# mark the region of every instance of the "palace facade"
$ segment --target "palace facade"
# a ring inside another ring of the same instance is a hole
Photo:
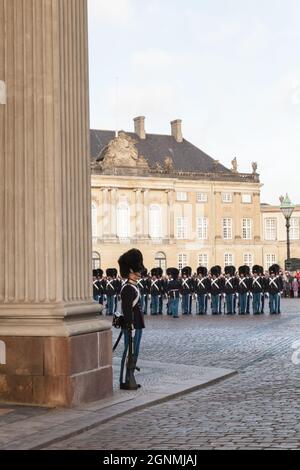
[[[191,265],[195,270],[198,265],[210,267],[215,264],[225,265],[258,264],[266,265],[267,255],[263,234],[260,198],[261,185],[256,163],[252,163],[252,173],[239,173],[236,158],[232,162],[232,168],[228,169],[220,163],[183,138],[180,119],[172,122],[170,135],[147,134],[145,130],[145,117],[134,118],[134,132],[120,132],[96,130],[91,130],[92,184],[93,258],[94,266],[104,268],[117,266],[118,257],[126,250],[133,246],[138,248],[143,252],[147,269],[157,266],[163,267]]]

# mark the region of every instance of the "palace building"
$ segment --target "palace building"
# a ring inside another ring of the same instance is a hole
[[[168,267],[190,265],[194,269],[199,265],[210,266],[215,265],[265,264],[266,252],[262,235],[262,225],[260,195],[261,186],[256,163],[252,162],[252,172],[239,174],[236,159],[232,160],[232,169],[227,168],[185,139],[182,134],[181,120],[172,121],[170,135],[147,134],[145,130],[145,117],[136,117],[134,121],[134,132],[118,132],[102,130],[91,130],[92,200],[93,265],[105,268],[116,266],[118,258],[123,252],[133,246],[139,248],[144,254],[145,264],[149,269],[155,266]]]

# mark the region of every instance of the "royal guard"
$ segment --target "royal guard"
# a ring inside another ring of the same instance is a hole
[[[105,289],[105,293],[107,300],[107,315],[108,315],[112,316],[115,312],[116,310],[116,306],[118,295],[120,291],[120,283],[117,278],[117,270],[114,268],[110,268],[106,270],[106,276],[107,276]]]
[[[218,315],[222,313],[221,311],[222,307],[222,297],[224,286],[224,280],[221,276],[221,267],[217,265],[211,268],[211,285],[210,289],[211,293],[211,304],[212,314],[214,315]]]
[[[282,278],[279,273],[280,272],[280,268],[278,264],[273,264],[269,269],[269,273],[270,275],[268,279],[267,286],[267,290],[269,297],[269,302],[270,314],[280,314],[280,299],[283,289],[283,283]]]
[[[159,304],[159,300],[162,294],[161,283],[161,282],[158,278],[158,274],[157,269],[159,268],[154,268],[151,270],[150,289],[149,289],[151,300],[151,315],[156,315],[158,314]]]
[[[225,274],[224,293],[225,297],[226,313],[227,315],[231,315],[235,313],[235,300],[237,289],[237,280],[235,276],[236,268],[233,266],[226,266],[225,269]]]
[[[101,292],[100,282],[98,276],[98,271],[97,269],[93,269],[93,296],[94,300],[98,303],[99,302],[100,290]]]
[[[97,276],[99,283],[99,300],[98,298],[99,304],[103,305],[105,296],[105,281],[103,278],[103,270],[99,268],[98,270],[97,268]]]
[[[192,299],[193,287],[193,281],[191,278],[192,271],[191,267],[186,267],[182,268],[181,290],[180,293],[182,296],[182,314],[185,315],[191,314]]]
[[[163,278],[163,271],[161,267],[158,267],[156,268],[157,272],[157,277],[159,281],[160,285],[161,293],[159,297],[159,304],[158,313],[159,315],[163,315],[163,299],[165,292],[165,281]]]
[[[121,361],[120,380],[120,388],[128,390],[136,390],[140,385],[136,383],[134,375],[135,370],[138,370],[137,365],[143,328],[145,328],[144,317],[139,307],[140,292],[137,286],[137,282],[141,276],[141,272],[144,270],[142,253],[138,250],[132,249],[122,255],[118,260],[121,276],[127,280],[121,291],[121,306],[124,317],[124,321],[122,329],[124,337],[124,350]],[[124,368],[127,355],[128,353],[128,358],[125,378],[124,382]],[[134,338],[132,338],[133,329],[135,331]]]
[[[250,274],[250,270],[249,266],[244,265],[239,267],[239,277],[237,283],[237,289],[239,308],[239,315],[243,315],[247,314],[247,301],[249,296],[250,286],[249,276]]]
[[[208,271],[206,267],[199,266],[197,269],[197,276],[194,282],[194,293],[196,300],[196,314],[201,315],[207,315],[208,298],[210,294],[210,281],[207,275]]]
[[[140,292],[140,307],[143,314],[145,315],[147,314],[148,302],[149,285],[148,270],[146,269],[145,268],[141,274],[141,278],[137,281],[137,287],[139,288]]]
[[[257,315],[261,314],[261,310],[262,298],[264,298],[264,285],[263,280],[260,274],[261,274],[261,267],[258,265],[254,265],[252,269],[252,274],[253,274],[250,285],[250,289],[252,297],[253,315]]]
[[[169,305],[168,310],[170,316],[171,314],[173,318],[179,318],[178,311],[179,302],[181,285],[181,281],[178,279],[179,275],[179,270],[176,268],[168,268],[169,276],[169,278],[167,286],[167,293],[169,301]]]

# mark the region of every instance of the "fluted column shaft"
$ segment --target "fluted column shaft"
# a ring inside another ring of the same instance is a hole
[[[4,310],[12,306],[16,309],[25,305],[32,305],[42,309],[46,306],[60,304],[60,313],[62,306],[91,303],[91,215],[89,153],[88,61],[87,24],[87,0],[0,0],[0,79],[6,86],[6,103],[0,106],[0,320]]]

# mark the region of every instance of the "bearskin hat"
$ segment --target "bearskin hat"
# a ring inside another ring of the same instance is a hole
[[[258,276],[261,272],[261,267],[258,265],[254,265],[252,268],[252,273],[254,274],[258,274]]]
[[[226,266],[225,269],[225,274],[229,274],[230,276],[234,276],[236,271],[236,270],[235,266]]]
[[[145,270],[145,268],[143,264],[143,256],[141,252],[139,250],[135,249],[131,249],[125,253],[120,257],[118,261],[120,268],[120,272],[122,277],[125,278],[129,276],[130,272],[134,272],[143,273],[141,272]]]
[[[93,277],[97,277],[98,274],[97,273],[98,270],[97,269],[93,269]]]
[[[143,277],[147,277],[148,275],[148,271],[146,268],[141,272],[141,276]]]
[[[157,267],[156,269],[157,273],[157,276],[160,277],[163,275],[163,271],[161,267]]]
[[[222,271],[220,266],[216,265],[217,266],[213,266],[211,269],[211,275],[215,276],[219,276],[221,275],[221,271]]]
[[[239,267],[239,275],[242,276],[240,275],[249,276],[250,274],[250,270],[249,266],[245,265]]]
[[[106,268],[106,273],[107,277],[116,277],[117,275],[117,269],[113,268],[108,268],[107,270]]]
[[[168,268],[169,272],[169,275],[171,275],[173,279],[177,279],[179,275],[179,270],[176,268]]]
[[[151,276],[156,276],[157,278],[157,268],[153,268],[152,270],[151,268]]]
[[[166,272],[167,276],[171,275],[171,269],[173,268],[167,268]]]
[[[192,272],[192,268],[188,266],[187,266],[183,268],[182,269],[181,271],[182,275],[191,276]]]
[[[259,272],[262,276],[264,274],[264,270],[263,266],[259,266]]]
[[[208,272],[207,268],[202,266],[199,266],[197,269],[197,275],[201,274],[203,277],[206,276],[207,276],[207,272]]]
[[[269,274],[273,274],[278,275],[280,271],[280,266],[277,264],[272,264],[274,265],[270,266],[269,270]]]
[[[103,270],[99,268],[95,271],[97,271],[97,277],[102,278],[103,276]]]

